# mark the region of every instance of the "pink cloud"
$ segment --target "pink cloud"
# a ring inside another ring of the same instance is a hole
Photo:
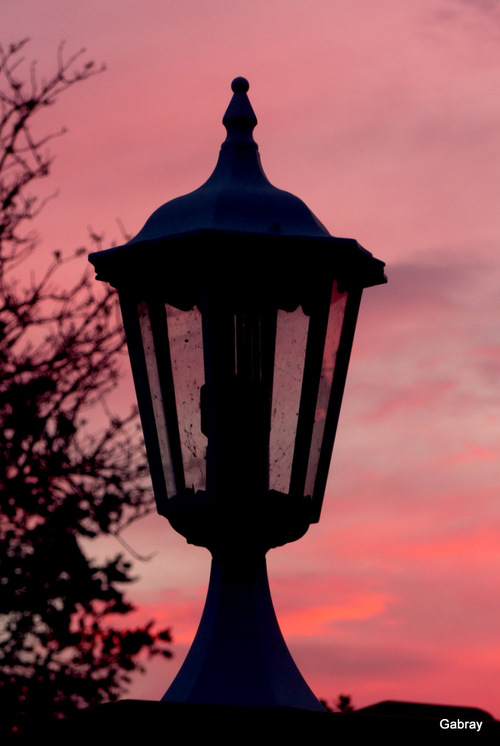
[[[353,594],[352,598],[345,604],[333,604],[316,607],[310,607],[303,609],[297,609],[281,616],[280,621],[285,636],[313,637],[324,632],[329,627],[339,621],[347,621],[361,619],[369,619],[384,612],[387,605],[387,598],[380,594]]]

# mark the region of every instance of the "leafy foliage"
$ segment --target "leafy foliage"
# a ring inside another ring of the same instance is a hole
[[[119,418],[109,411],[107,400],[117,384],[125,344],[112,292],[92,279],[81,249],[65,259],[57,251],[40,277],[28,272],[39,240],[29,227],[45,204],[32,190],[37,181],[49,174],[51,158],[45,147],[55,134],[37,136],[33,122],[38,111],[55,103],[67,89],[99,72],[91,62],[81,62],[82,52],[65,59],[61,46],[54,75],[40,82],[33,64],[27,73],[22,58],[28,40],[0,50],[0,568],[0,702],[3,722],[16,732],[47,717],[64,716],[84,706],[117,699],[146,655],[169,655],[170,631],[155,632],[152,624],[129,630],[123,616],[133,610],[122,589],[133,580],[130,565],[121,555],[104,563],[87,559],[81,541],[109,534],[120,538],[121,529],[151,509],[150,489],[136,411]],[[56,277],[67,261],[81,267],[81,276],[69,287],[60,287]]]

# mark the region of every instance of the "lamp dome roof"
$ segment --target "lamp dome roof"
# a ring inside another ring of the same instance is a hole
[[[263,170],[253,132],[257,120],[247,95],[249,85],[247,79],[239,77],[232,81],[233,96],[222,121],[228,134],[221,148],[217,164],[212,174],[204,184],[189,194],[172,199],[154,212],[141,230],[129,243],[138,243],[160,240],[167,237],[200,230],[221,231],[232,231],[263,234],[277,234],[307,237],[323,237],[331,235],[302,200],[288,192],[277,188],[270,183]]]

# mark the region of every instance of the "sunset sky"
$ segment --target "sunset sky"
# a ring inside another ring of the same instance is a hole
[[[281,628],[301,671],[317,696],[333,701],[339,693],[350,694],[358,708],[386,698],[480,706],[500,719],[500,177],[500,4],[499,0],[72,0],[4,0],[0,13],[0,42],[5,46],[29,35],[26,57],[38,59],[40,74],[54,70],[58,45],[63,40],[68,55],[80,49],[108,70],[68,92],[38,123],[48,132],[66,125],[69,133],[51,145],[56,160],[42,193],[60,192],[37,221],[42,244],[37,260],[42,267],[48,251],[88,245],[88,227],[105,235],[104,244],[121,239],[119,223],[134,235],[157,206],[202,184],[212,172],[225,132],[220,121],[231,97],[230,81],[240,74],[250,81],[249,96],[259,121],[255,134],[269,181],[301,197],[333,235],[353,237],[387,265],[388,285],[367,290],[363,300],[321,522],[300,541],[269,553],[270,584]],[[138,553],[156,553],[150,562],[136,567],[139,579],[129,595],[141,607],[140,616],[173,626],[175,658],[152,666],[134,682],[130,697],[159,699],[177,671],[197,627],[207,587],[210,559],[206,551],[188,546],[161,517],[150,516],[125,536]]]

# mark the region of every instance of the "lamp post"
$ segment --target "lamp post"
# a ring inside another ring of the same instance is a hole
[[[385,282],[382,264],[352,239],[334,239],[300,199],[271,185],[264,174],[252,133],[257,121],[247,96],[248,82],[241,77],[232,81],[233,96],[223,120],[227,133],[214,171],[203,187],[167,203],[154,212],[138,235],[126,244],[89,256],[100,278],[118,289],[158,512],[191,544],[209,548],[213,560],[208,595],[200,626],[186,661],[163,699],[169,701],[296,707],[322,709],[294,664],[279,629],[269,591],[265,560],[266,551],[300,538],[314,522],[319,520],[362,289]]]

